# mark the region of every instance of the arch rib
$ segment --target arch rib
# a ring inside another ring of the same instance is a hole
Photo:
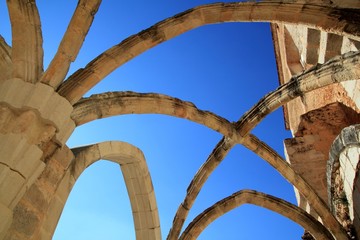
[[[76,58],[85,38],[90,27],[93,21],[95,14],[100,6],[101,0],[79,0],[78,4],[62,40],[55,56],[52,60],[48,68],[45,72],[40,81],[51,86],[55,88],[64,80],[66,75],[68,72],[71,62],[75,61]]]
[[[181,240],[185,240],[196,239],[207,226],[219,217],[235,208],[247,203],[263,207],[278,213],[288,218],[302,226],[307,230],[318,240],[334,240],[334,239],[330,232],[318,221],[304,210],[284,200],[259,192],[248,190],[242,190],[218,202],[197,216],[188,226],[180,237]]]
[[[11,51],[13,66],[12,73],[12,77],[21,79],[27,82],[34,83],[38,81],[43,71],[43,60],[42,37],[40,19],[35,1],[9,0],[7,3],[12,29],[12,53]]]
[[[131,205],[136,235],[136,239],[157,240],[161,239],[160,226],[157,204],[151,178],[143,153],[137,148],[125,142],[110,141],[72,149],[75,159],[67,170],[63,179],[59,186],[68,186],[66,192],[60,187],[55,191],[55,196],[61,195],[59,199],[67,199],[74,184],[77,179],[85,169],[95,162],[101,159],[112,161],[120,165],[126,185]],[[47,217],[47,219],[54,219],[54,217]],[[54,229],[57,222],[53,222]],[[52,212],[47,214],[54,214],[53,210]],[[55,197],[53,201],[57,201]]]
[[[108,92],[106,93],[93,95],[88,98],[81,99],[74,107],[71,117],[77,126],[78,126],[97,119],[104,118],[117,115],[121,115],[133,113],[140,114],[148,114],[152,113],[163,114],[191,120],[192,121],[206,126],[224,135],[231,137],[236,134],[233,124],[227,120],[208,111],[204,111],[197,108],[193,103],[180,100],[180,99],[161,94],[149,93],[141,93],[131,92]]]
[[[324,64],[311,69],[303,74],[296,76],[289,82],[280,87],[275,91],[266,96],[240,119],[236,126],[238,132],[230,138],[223,138],[214,150],[205,164],[209,164],[214,170],[219,159],[211,156],[220,156],[220,161],[226,156],[227,152],[237,143],[242,144],[266,160],[273,166],[306,197],[310,204],[318,213],[322,218],[325,223],[338,239],[348,239],[342,228],[330,212],[325,203],[317,196],[309,185],[299,176],[294,171],[275,151],[252,135],[247,135],[265,116],[275,110],[275,109],[302,94],[325,86],[335,82],[340,82],[355,79],[359,79],[360,75],[358,70],[359,66],[359,53],[357,52],[335,58]],[[123,104],[118,99],[118,103],[121,107],[117,109],[114,105],[108,104],[104,101],[94,100],[102,95],[97,95],[81,101],[75,105],[72,117],[78,125],[98,118],[128,113],[159,113],[168,114],[172,112],[174,116],[186,118],[194,121],[197,117],[191,116],[198,111],[188,111],[184,106],[180,114],[174,114],[176,110],[171,110],[157,106],[155,102],[151,105],[142,105],[141,112],[134,102],[130,105],[134,108],[123,108],[131,104]],[[195,176],[191,184],[199,186],[197,191],[188,191],[193,188],[189,186],[187,195],[183,203],[179,208],[174,220],[174,225],[178,230],[170,230],[180,233],[182,224],[192,203],[201,187]],[[198,173],[204,181],[211,174],[211,169],[203,166]],[[221,125],[214,129],[222,133],[225,133]],[[181,106],[181,101],[177,99],[172,106]],[[101,96],[105,99],[111,95],[111,92]],[[187,103],[186,106],[196,107],[192,104]],[[190,204],[184,208],[183,204]],[[233,130],[227,132],[233,133]],[[203,121],[207,123],[211,121]],[[171,232],[168,236],[172,236]]]
[[[236,2],[234,3],[217,3],[201,6],[191,9],[160,22],[145,30],[126,39],[120,43],[107,50],[91,61],[84,69],[80,69],[72,75],[60,86],[59,91],[60,95],[64,96],[73,104],[77,102],[84,94],[114,70],[135,57],[149,49],[161,43],[190,30],[204,25],[225,22],[246,22],[250,21],[273,22],[280,22],[302,24],[329,32],[348,36],[360,41],[360,32],[359,25],[349,17],[346,10],[326,6],[298,3],[270,2]],[[360,13],[354,10],[351,18],[358,17]]]

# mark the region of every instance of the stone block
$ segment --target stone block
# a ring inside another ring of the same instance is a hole
[[[4,239],[3,238],[5,234],[7,229],[9,229],[10,226],[12,222],[12,218],[13,213],[12,210],[7,207],[1,203],[0,204],[0,214],[1,218],[0,225],[0,239]]]
[[[151,211],[154,211],[158,209],[157,206],[156,198],[155,193],[153,190],[149,195],[148,197],[149,201],[149,206]]]
[[[357,133],[354,126],[350,126],[343,129],[342,128],[341,134],[341,138],[343,142],[344,146],[356,145],[359,144],[359,140],[356,133]]]
[[[340,152],[339,158],[338,158],[340,162],[340,164],[344,169],[345,171],[346,162],[347,162],[349,161],[347,155],[348,154],[343,153],[341,154]]]
[[[0,87],[0,102],[5,102],[16,108],[21,108],[26,99],[31,93],[31,83],[27,83],[22,80],[17,78],[13,78],[5,81],[2,81]]]
[[[40,229],[39,239],[45,240],[46,239],[50,239],[48,240],[52,239],[53,233],[50,233],[46,231],[46,230],[42,228],[43,229]]]
[[[32,186],[35,181],[40,175],[44,169],[45,168],[45,164],[44,163],[40,161],[40,163],[34,171],[34,172],[29,178],[25,180],[25,184],[21,186],[21,187],[18,192],[18,193],[15,197],[10,206],[12,208],[16,206],[16,205],[20,200],[28,189]]]
[[[134,187],[134,193],[138,195],[142,195],[147,194],[150,192],[146,189],[144,184],[145,180],[143,177],[139,177],[137,178],[131,179],[131,181]]]
[[[24,81],[24,87],[26,86],[30,88],[31,94],[28,95],[24,102],[24,106],[37,109],[42,115],[44,113],[43,112],[47,105],[48,105],[52,95],[53,95],[54,90],[53,88],[49,86],[44,84],[38,83],[34,85],[32,84],[28,86]]]
[[[53,193],[57,187],[60,181],[65,173],[65,169],[57,162],[53,161],[55,162],[48,163],[41,176],[41,179],[46,186],[47,186],[50,193]]]
[[[359,146],[349,147],[347,150],[346,154],[349,161],[353,169],[356,170],[359,162],[360,154],[360,144],[359,142]]]
[[[220,13],[219,9],[217,5],[210,5],[205,8],[201,8],[200,13],[201,11],[201,16],[203,20],[204,23],[212,23],[217,22],[219,21],[221,16]],[[191,19],[190,22],[185,22],[188,26],[192,26],[196,21],[194,23],[194,19]],[[242,12],[247,16],[249,16],[249,12],[247,11]]]
[[[135,228],[136,232],[138,230],[146,229],[148,225],[147,222],[146,214],[148,213],[142,212],[133,212],[133,216]]]
[[[144,193],[149,193],[153,191],[154,189],[150,175],[148,175],[144,177],[143,183],[141,187],[142,187]]]
[[[353,186],[354,181],[355,177],[355,173],[356,173],[354,169],[353,169],[351,164],[348,160],[345,166],[345,172],[344,174],[345,178],[344,180],[351,186]]]
[[[139,176],[136,181],[135,178],[130,180],[134,180],[132,183],[134,184],[134,188],[136,185],[136,188],[134,189],[136,194],[148,194],[153,191],[153,189],[151,179],[149,175],[147,177],[143,177]]]
[[[32,112],[45,122],[50,123],[57,129],[57,134],[56,136],[60,144],[63,145],[72,133],[75,127],[75,123],[71,120],[70,115],[73,109],[72,105],[64,98],[54,91],[52,87],[41,83],[33,84],[17,79],[10,79],[12,80],[5,81],[1,83],[0,97],[0,101],[4,102],[17,109],[32,109]]]
[[[66,146],[63,146],[62,148],[55,152],[55,153],[52,159],[53,159],[59,163],[64,169],[67,169],[72,161],[74,160],[74,155],[72,151]],[[50,161],[52,161],[51,159]]]
[[[10,168],[10,171],[6,171],[6,173],[5,177],[6,181],[1,182],[0,185],[0,192],[4,194],[0,194],[0,203],[2,203],[6,206],[10,206],[10,205],[13,201],[19,192],[21,188],[25,183],[26,180],[17,172],[13,171]]]
[[[308,33],[307,36],[307,42],[306,61],[307,63],[312,65],[316,65],[318,62],[319,51],[320,45],[320,31],[315,29],[307,28]]]
[[[40,221],[41,218],[38,213],[23,205],[17,205],[17,206],[14,210],[14,216],[12,226],[12,231],[14,231],[23,235],[27,238],[24,239],[29,239],[38,229],[38,225]]]
[[[0,183],[4,181],[8,175],[11,170],[7,165],[0,164]]]
[[[50,99],[48,103],[42,111],[43,117],[48,120],[52,122],[60,129],[64,126],[63,124],[69,121],[71,112],[73,111],[73,107],[72,106],[66,99],[59,95],[55,92],[53,92]]]
[[[25,138],[24,138],[19,134],[8,134],[4,135],[0,134],[0,143],[2,146],[0,153],[1,153],[2,157],[0,161],[4,164],[8,166],[12,169],[17,172],[25,178],[30,179],[40,166],[44,164],[40,159],[42,152],[37,146],[28,144]],[[1,180],[1,174],[0,177]]]
[[[0,134],[0,145],[2,146],[1,151],[1,162],[6,165],[10,167],[14,167],[14,161],[18,160],[16,159],[21,159],[24,153],[30,146],[26,141],[27,140],[20,135],[22,134]]]
[[[140,230],[135,230],[136,235],[136,239],[154,239],[151,236],[150,230],[148,229],[138,229]]]
[[[42,210],[47,208],[48,204],[47,198],[46,197],[43,192],[43,189],[40,188],[39,185],[35,184],[33,184],[26,193],[23,198],[23,201],[25,201],[27,205],[28,205],[35,209],[39,212],[42,212]]]
[[[139,211],[151,211],[150,203],[149,199],[149,195],[148,194],[144,195],[137,194],[135,198],[137,202],[137,205],[141,207],[142,208],[137,210]]]
[[[343,37],[339,35],[331,33],[328,33],[326,49],[325,56],[325,61],[327,61],[336,56],[341,54],[341,52],[343,41]]]
[[[13,169],[21,173],[24,177],[28,179],[32,177],[32,176],[39,168],[44,169],[45,165],[40,159],[43,153],[37,146],[31,145],[21,157],[22,158],[16,160],[18,161],[14,164]]]
[[[132,209],[133,212],[142,212],[146,210],[147,209],[149,208],[147,208],[148,202],[147,203],[146,198],[142,197],[145,195],[133,195],[133,197],[131,197],[131,201],[133,201],[133,203],[135,207],[135,208]]]
[[[360,90],[359,92],[360,85],[359,81],[355,80],[351,80],[353,81],[348,81],[341,83],[341,84],[347,93],[347,94],[353,101],[355,105],[359,108],[360,108]]]
[[[54,197],[50,203],[49,202],[49,207],[46,212],[45,215],[44,219],[41,226],[41,232],[50,233],[51,237],[54,232],[64,207],[64,202],[60,199],[58,197]]]
[[[110,142],[103,142],[98,144],[98,149],[100,154],[100,158],[103,159],[110,160],[109,157],[113,156],[115,153],[115,149],[113,149],[112,142],[108,141]],[[117,150],[116,152],[118,152]]]
[[[123,176],[125,180],[128,179],[132,179],[141,177],[145,174],[139,168],[139,164],[131,163],[129,164],[125,164],[121,165],[121,169],[123,173]]]
[[[184,21],[185,14],[180,14],[173,17],[174,21],[165,24],[161,24],[160,28],[163,32],[166,39],[172,38],[172,37],[182,33],[189,29],[192,29],[202,25],[203,21],[202,15],[203,17],[203,15],[202,11],[197,10],[193,10],[189,16],[189,13],[186,17],[187,19],[188,20]],[[168,26],[171,25],[172,27]]]
[[[324,201],[327,201],[326,174],[327,161],[328,157],[321,151],[319,151],[316,144],[319,142],[319,135],[306,135],[304,136],[285,140],[284,143],[289,161],[293,169],[303,177],[313,188],[320,196]]]
[[[76,126],[74,122],[72,120],[68,120],[67,122],[63,124],[63,128],[62,126],[59,131],[56,135],[56,138],[59,143],[63,146],[69,138],[73,132]]]
[[[57,189],[56,190],[56,197],[57,197],[65,204],[66,201],[75,183],[75,180],[69,171],[67,171],[65,175],[59,184]]]
[[[41,174],[44,170],[46,165],[44,164],[46,163],[41,162],[34,171],[31,175],[30,178],[27,179],[26,186],[28,188],[34,184],[36,180],[40,177]]]
[[[160,225],[159,219],[157,213],[158,213],[157,209],[154,211],[148,211],[147,217],[147,221],[148,223],[151,227],[152,228],[157,227],[161,226]]]

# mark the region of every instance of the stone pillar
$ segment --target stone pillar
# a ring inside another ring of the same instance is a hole
[[[0,82],[0,192],[5,193],[0,195],[0,214],[2,218],[0,222],[0,238],[2,238],[12,222],[13,210],[25,192],[29,189],[45,168],[48,157],[58,148],[64,145],[64,144],[76,126],[70,118],[72,107],[68,101],[56,93],[52,87],[40,83],[34,84],[22,81],[21,79],[11,79]]]

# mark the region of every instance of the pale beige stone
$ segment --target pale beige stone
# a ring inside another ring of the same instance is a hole
[[[296,207],[262,194],[244,191],[242,197],[231,198],[224,204],[215,205],[212,212],[200,218],[198,225],[184,234],[183,239],[195,239],[210,222],[239,204],[251,203],[270,208],[304,226],[318,239],[348,239],[343,229],[323,201],[321,192],[325,188],[323,175],[304,177],[306,168],[300,174],[270,147],[249,133],[267,115],[284,104],[287,125],[297,137],[324,139],[331,141],[326,129],[318,125],[313,128],[308,123],[305,127],[301,116],[334,103],[339,102],[358,113],[358,84],[346,83],[328,86],[334,82],[339,82],[360,78],[359,55],[344,55],[315,68],[309,68],[355,48],[360,37],[358,22],[350,19],[347,8],[360,8],[356,0],[334,0],[331,5],[324,1],[286,1],[287,3],[272,1],[241,3],[217,3],[198,7],[160,22],[152,27],[132,36],[101,54],[88,65],[71,76],[63,83],[71,62],[75,59],[100,4],[99,0],[80,0],[72,19],[56,54],[47,70],[43,72],[41,25],[35,2],[7,1],[12,27],[12,47],[0,38],[0,73],[0,96],[0,141],[8,150],[0,150],[0,206],[4,205],[5,224],[0,226],[0,236],[27,236],[33,239],[50,239],[71,188],[84,169],[97,160],[106,159],[120,164],[133,208],[137,239],[161,239],[160,228],[154,190],[144,157],[140,150],[124,143],[108,142],[73,150],[76,158],[66,155],[66,142],[76,126],[100,118],[129,113],[159,113],[188,119],[206,126],[225,135],[214,149],[208,160],[194,177],[184,200],[175,216],[169,239],[178,239],[183,222],[203,185],[212,172],[235,144],[242,144],[266,160],[298,189],[300,197],[307,200],[303,207],[310,206],[319,214],[322,224]],[[121,108],[109,99],[123,96],[109,94],[97,104],[97,98],[79,100],[87,91],[115,69],[147,50],[182,33],[203,25],[231,21],[267,21],[278,24],[272,24],[280,81],[284,86],[270,94],[257,104],[237,122],[233,123],[214,114],[197,109],[193,104],[169,97],[155,94],[149,95],[133,94],[127,97],[125,107]],[[288,157],[292,158],[311,157],[315,159],[324,159],[329,150],[325,144],[319,144],[312,149],[289,149]],[[349,174],[348,162],[353,167],[353,159],[344,159],[345,164],[343,176],[348,184],[354,176],[354,170]],[[30,203],[35,190],[40,188],[45,198],[42,205]],[[11,225],[11,217],[7,209],[14,212],[16,217]],[[309,164],[307,168],[318,170],[317,164]],[[4,192],[9,192],[10,196],[2,197]],[[348,185],[347,193],[353,185]],[[291,79],[295,84],[287,83]],[[338,128],[331,136],[337,134]],[[30,219],[27,223],[23,218]]]
[[[6,172],[4,174],[4,179],[6,179],[6,181],[2,181],[0,184],[0,192],[4,194],[0,194],[0,203],[1,203],[6,206],[10,206],[10,205],[16,197],[21,189],[24,184],[25,186],[26,180],[26,179],[17,172],[12,170],[13,169],[8,168]]]
[[[0,239],[3,239],[6,233],[6,231],[10,226],[12,222],[13,213],[12,210],[7,207],[0,202],[0,215],[2,220],[0,222]]]

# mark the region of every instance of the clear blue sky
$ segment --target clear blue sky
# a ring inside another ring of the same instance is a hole
[[[269,23],[226,23],[206,26],[193,30],[151,49],[115,71],[87,94],[116,91],[157,92],[195,103],[198,108],[211,111],[231,121],[236,121],[265,94],[279,86]],[[138,147],[144,152],[154,185],[160,216],[163,239],[167,237],[175,212],[185,196],[187,187],[196,172],[206,159],[222,136],[206,127],[185,120],[159,115],[128,115],[99,120],[77,128],[67,144],[72,147],[110,140],[126,141]],[[70,196],[53,239],[135,239],[130,204],[119,166],[110,162],[100,161],[87,169],[79,179]],[[84,66],[99,54],[127,37],[151,26],[159,21],[189,8],[213,1],[164,1],[154,0],[124,1],[108,0],[103,2],[76,61],[71,67],[71,73]],[[272,167],[242,146],[237,146],[230,153],[204,186],[188,217],[185,226],[198,214],[219,200],[241,189],[253,189],[277,196],[294,203],[295,199],[293,189]],[[200,235],[199,239],[274,239],[279,240],[300,239],[304,229],[284,217],[265,209],[246,204],[214,222]],[[38,5],[42,22],[45,54],[45,69],[54,54],[78,1],[52,1],[38,0]],[[290,137],[290,133],[284,130],[281,108],[263,121],[253,132],[283,155],[283,139]],[[9,25],[5,1],[0,2],[0,33],[10,42]]]

